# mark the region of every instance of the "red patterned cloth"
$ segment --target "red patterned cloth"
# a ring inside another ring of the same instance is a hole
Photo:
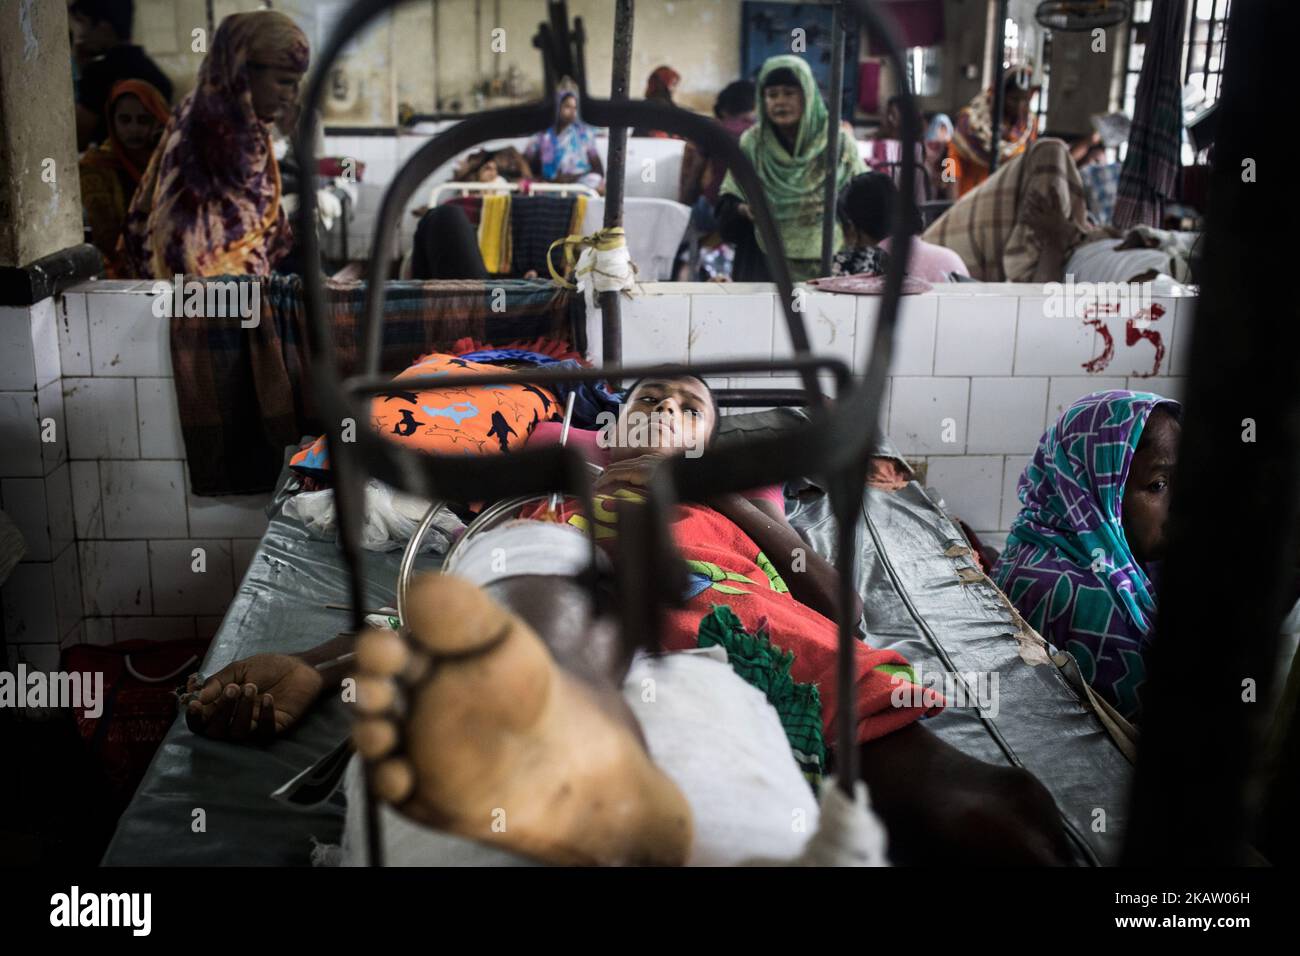
[[[821,696],[823,734],[827,741],[835,740],[835,723],[839,708],[835,678],[838,640],[836,623],[798,601],[759,547],[734,523],[710,507],[694,504],[678,506],[671,531],[678,550],[689,566],[691,584],[685,606],[667,613],[662,641],[665,650],[687,650],[700,646],[700,624],[719,605],[728,605],[749,634],[764,633],[777,649],[794,654],[790,675],[799,684],[815,684]],[[939,711],[944,704],[942,696],[911,683],[912,672],[907,660],[894,651],[874,649],[859,641],[855,646],[855,689],[859,743],[873,740]],[[594,500],[597,543],[608,547],[617,536],[617,516],[622,507],[639,507],[639,495],[628,488]],[[575,500],[564,502],[556,517],[585,531],[591,525],[577,510]],[[543,518],[549,506],[542,502],[520,515],[527,518]]]

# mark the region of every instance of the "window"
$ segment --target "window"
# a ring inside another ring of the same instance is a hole
[[[915,96],[935,96],[940,93],[942,76],[941,47],[913,47],[906,50],[904,55],[907,71],[909,88]]]
[[[1033,25],[1022,25],[1008,17],[1004,25],[1003,67],[1008,68],[1012,65],[1031,68],[1033,80],[1041,88],[1030,103],[1030,115],[1036,119],[1039,132],[1045,127],[1048,98],[1048,87],[1050,79],[1050,31],[1043,30],[1040,37]],[[1041,51],[1037,48],[1041,39]]]
[[[1226,42],[1226,23],[1231,0],[1189,0],[1186,37],[1184,41],[1182,73],[1184,84],[1200,91],[1202,97],[1195,102],[1186,103],[1197,112],[1215,103],[1219,95]],[[1131,17],[1123,97],[1123,111],[1131,117],[1134,111],[1137,85],[1143,61],[1151,15],[1152,0],[1135,0]]]
[[[1192,14],[1189,18],[1188,40],[1186,44],[1184,81],[1188,86],[1199,87],[1205,98],[1198,104],[1192,104],[1198,111],[1213,104],[1218,98],[1223,67],[1226,35],[1226,23],[1230,0],[1195,0]]]

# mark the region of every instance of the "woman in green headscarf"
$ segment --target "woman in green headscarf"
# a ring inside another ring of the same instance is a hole
[[[795,55],[782,55],[768,59],[760,70],[757,84],[763,99],[758,122],[740,137],[740,147],[754,165],[773,213],[793,279],[798,282],[816,277],[820,270],[826,156],[829,126],[828,112],[807,62]],[[734,176],[729,171],[721,188],[717,211],[723,239],[738,246],[732,276],[737,281],[770,281],[762,243],[754,234],[752,211]],[[836,174],[836,192],[865,169],[853,136],[842,131]],[[838,249],[842,237],[838,224],[834,226],[832,252]]]

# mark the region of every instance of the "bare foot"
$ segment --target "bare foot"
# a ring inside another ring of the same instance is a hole
[[[486,842],[556,864],[677,865],[686,862],[692,839],[691,813],[683,794],[652,763],[632,726],[616,717],[591,687],[559,667],[534,630],[475,586],[451,575],[426,575],[412,585],[410,637],[406,641],[391,632],[369,632],[358,642],[359,704],[364,715],[353,732],[359,753],[374,764],[376,791],[405,814],[431,827]]]

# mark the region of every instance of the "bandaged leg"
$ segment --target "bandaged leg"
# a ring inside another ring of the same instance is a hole
[[[723,649],[639,657],[628,671],[613,636],[592,627],[585,593],[572,582],[589,558],[585,537],[569,528],[523,521],[486,533],[461,551],[448,577],[430,576],[411,591],[414,642],[440,659],[434,679],[416,692],[406,721],[372,720],[358,727],[358,749],[378,762],[377,782],[385,798],[399,805],[405,817],[383,807],[386,858],[391,865],[487,865],[521,861],[517,854],[560,863],[686,862],[696,865],[877,865],[883,862],[884,830],[862,800],[856,805],[825,789],[820,804],[796,764],[780,720],[765,696],[734,673]],[[389,676],[410,665],[405,646],[392,633],[369,635],[362,653],[363,670],[379,679],[365,684],[384,697],[393,693]],[[362,864],[359,767],[348,776],[349,812],[342,861]],[[400,732],[406,738],[404,755],[392,746]]]
[[[736,674],[721,646],[708,649],[642,657],[635,660],[623,688],[624,697],[640,724],[653,760],[684,792],[695,820],[695,842],[689,863],[704,866],[753,865],[867,866],[886,865],[884,827],[866,802],[866,786],[859,781],[857,801],[849,801],[830,780],[823,781],[820,800],[815,796],[797,764],[777,712],[763,694]]]
[[[578,547],[587,556],[585,537],[570,529],[536,522],[531,529],[512,524],[473,541],[455,570],[470,576],[430,575],[416,581],[410,593],[409,644],[393,632],[369,632],[358,644],[360,710],[369,716],[359,721],[354,734],[359,754],[374,763],[374,784],[379,796],[419,823],[543,861],[561,864],[680,864],[687,859],[692,831],[690,809],[677,787],[652,763],[612,680],[601,681],[594,666],[582,677],[561,666],[543,641],[569,622],[584,593],[570,580]],[[485,586],[514,583],[513,613],[492,598]]]

